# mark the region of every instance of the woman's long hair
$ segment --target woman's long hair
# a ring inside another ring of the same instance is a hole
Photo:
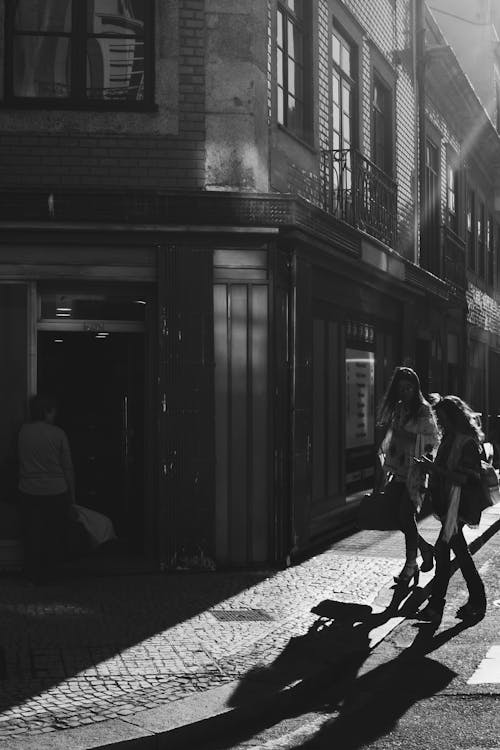
[[[420,381],[416,372],[412,369],[408,367],[396,367],[379,406],[377,416],[377,425],[384,428],[391,420],[394,414],[395,407],[399,403],[400,399],[398,387],[401,380],[407,380],[413,383],[415,390],[415,394],[412,400],[408,406],[408,416],[407,421],[416,419],[422,405],[429,405],[423,395],[421,388]]]
[[[439,413],[444,411],[455,432],[462,434],[469,435],[475,439],[480,443],[484,442],[485,436],[477,420],[476,414],[467,403],[457,396],[449,395],[438,400],[433,406],[437,418],[439,419]]]

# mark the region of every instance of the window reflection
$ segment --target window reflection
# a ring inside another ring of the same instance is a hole
[[[72,0],[45,0],[45,2],[39,2],[39,0],[17,0],[15,11],[15,27],[17,31],[63,32],[67,32],[71,31],[72,16],[71,12]]]
[[[14,78],[13,87],[15,96],[42,98],[62,98],[70,96],[70,43],[67,37],[19,36],[14,42]]]
[[[89,40],[87,48],[87,96],[92,99],[129,100],[142,100],[144,96],[144,42],[131,39],[110,39],[96,38]]]
[[[68,0],[17,0],[13,17],[13,33],[12,92],[15,97],[58,99],[65,97],[80,100],[123,101],[143,101],[145,97],[145,29],[149,14],[150,3],[143,0],[78,0],[78,4]]]

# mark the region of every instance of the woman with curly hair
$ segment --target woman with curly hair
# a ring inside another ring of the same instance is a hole
[[[400,528],[405,536],[406,561],[403,568],[395,580],[398,584],[408,584],[413,580],[418,581],[417,549],[420,548],[423,562],[420,569],[425,572],[433,568],[433,547],[418,534],[416,519],[416,513],[421,507],[424,491],[422,474],[415,465],[413,459],[423,455],[432,453],[438,441],[438,429],[431,406],[423,396],[418,376],[413,369],[406,367],[397,367],[394,371],[378,411],[377,425],[384,436],[379,450],[383,463],[383,470],[386,483],[384,490],[389,497]]]
[[[468,601],[457,611],[457,617],[464,619],[480,619],[486,611],[486,598],[484,586],[468,548],[463,532],[463,525],[478,527],[483,503],[480,479],[482,447],[484,436],[469,405],[457,396],[449,395],[437,401],[433,407],[442,433],[442,438],[434,463],[423,457],[418,462],[425,472],[430,474],[430,489],[433,509],[443,524],[435,547],[436,569],[429,603],[418,616],[437,625],[441,621],[445,603],[446,594],[451,573],[450,550],[454,552],[469,593]]]

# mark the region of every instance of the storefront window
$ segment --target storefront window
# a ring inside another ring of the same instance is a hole
[[[347,496],[371,487],[373,480],[374,463],[373,456],[375,434],[375,352],[369,348],[375,338],[371,326],[349,322],[347,328],[348,339],[351,338],[352,345],[347,347],[345,353],[346,398],[345,426],[346,470],[345,480]]]

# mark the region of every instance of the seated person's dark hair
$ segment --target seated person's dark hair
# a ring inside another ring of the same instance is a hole
[[[51,396],[44,394],[38,394],[31,397],[29,401],[29,412],[31,421],[43,421],[48,413],[54,410],[56,406],[55,400]]]

